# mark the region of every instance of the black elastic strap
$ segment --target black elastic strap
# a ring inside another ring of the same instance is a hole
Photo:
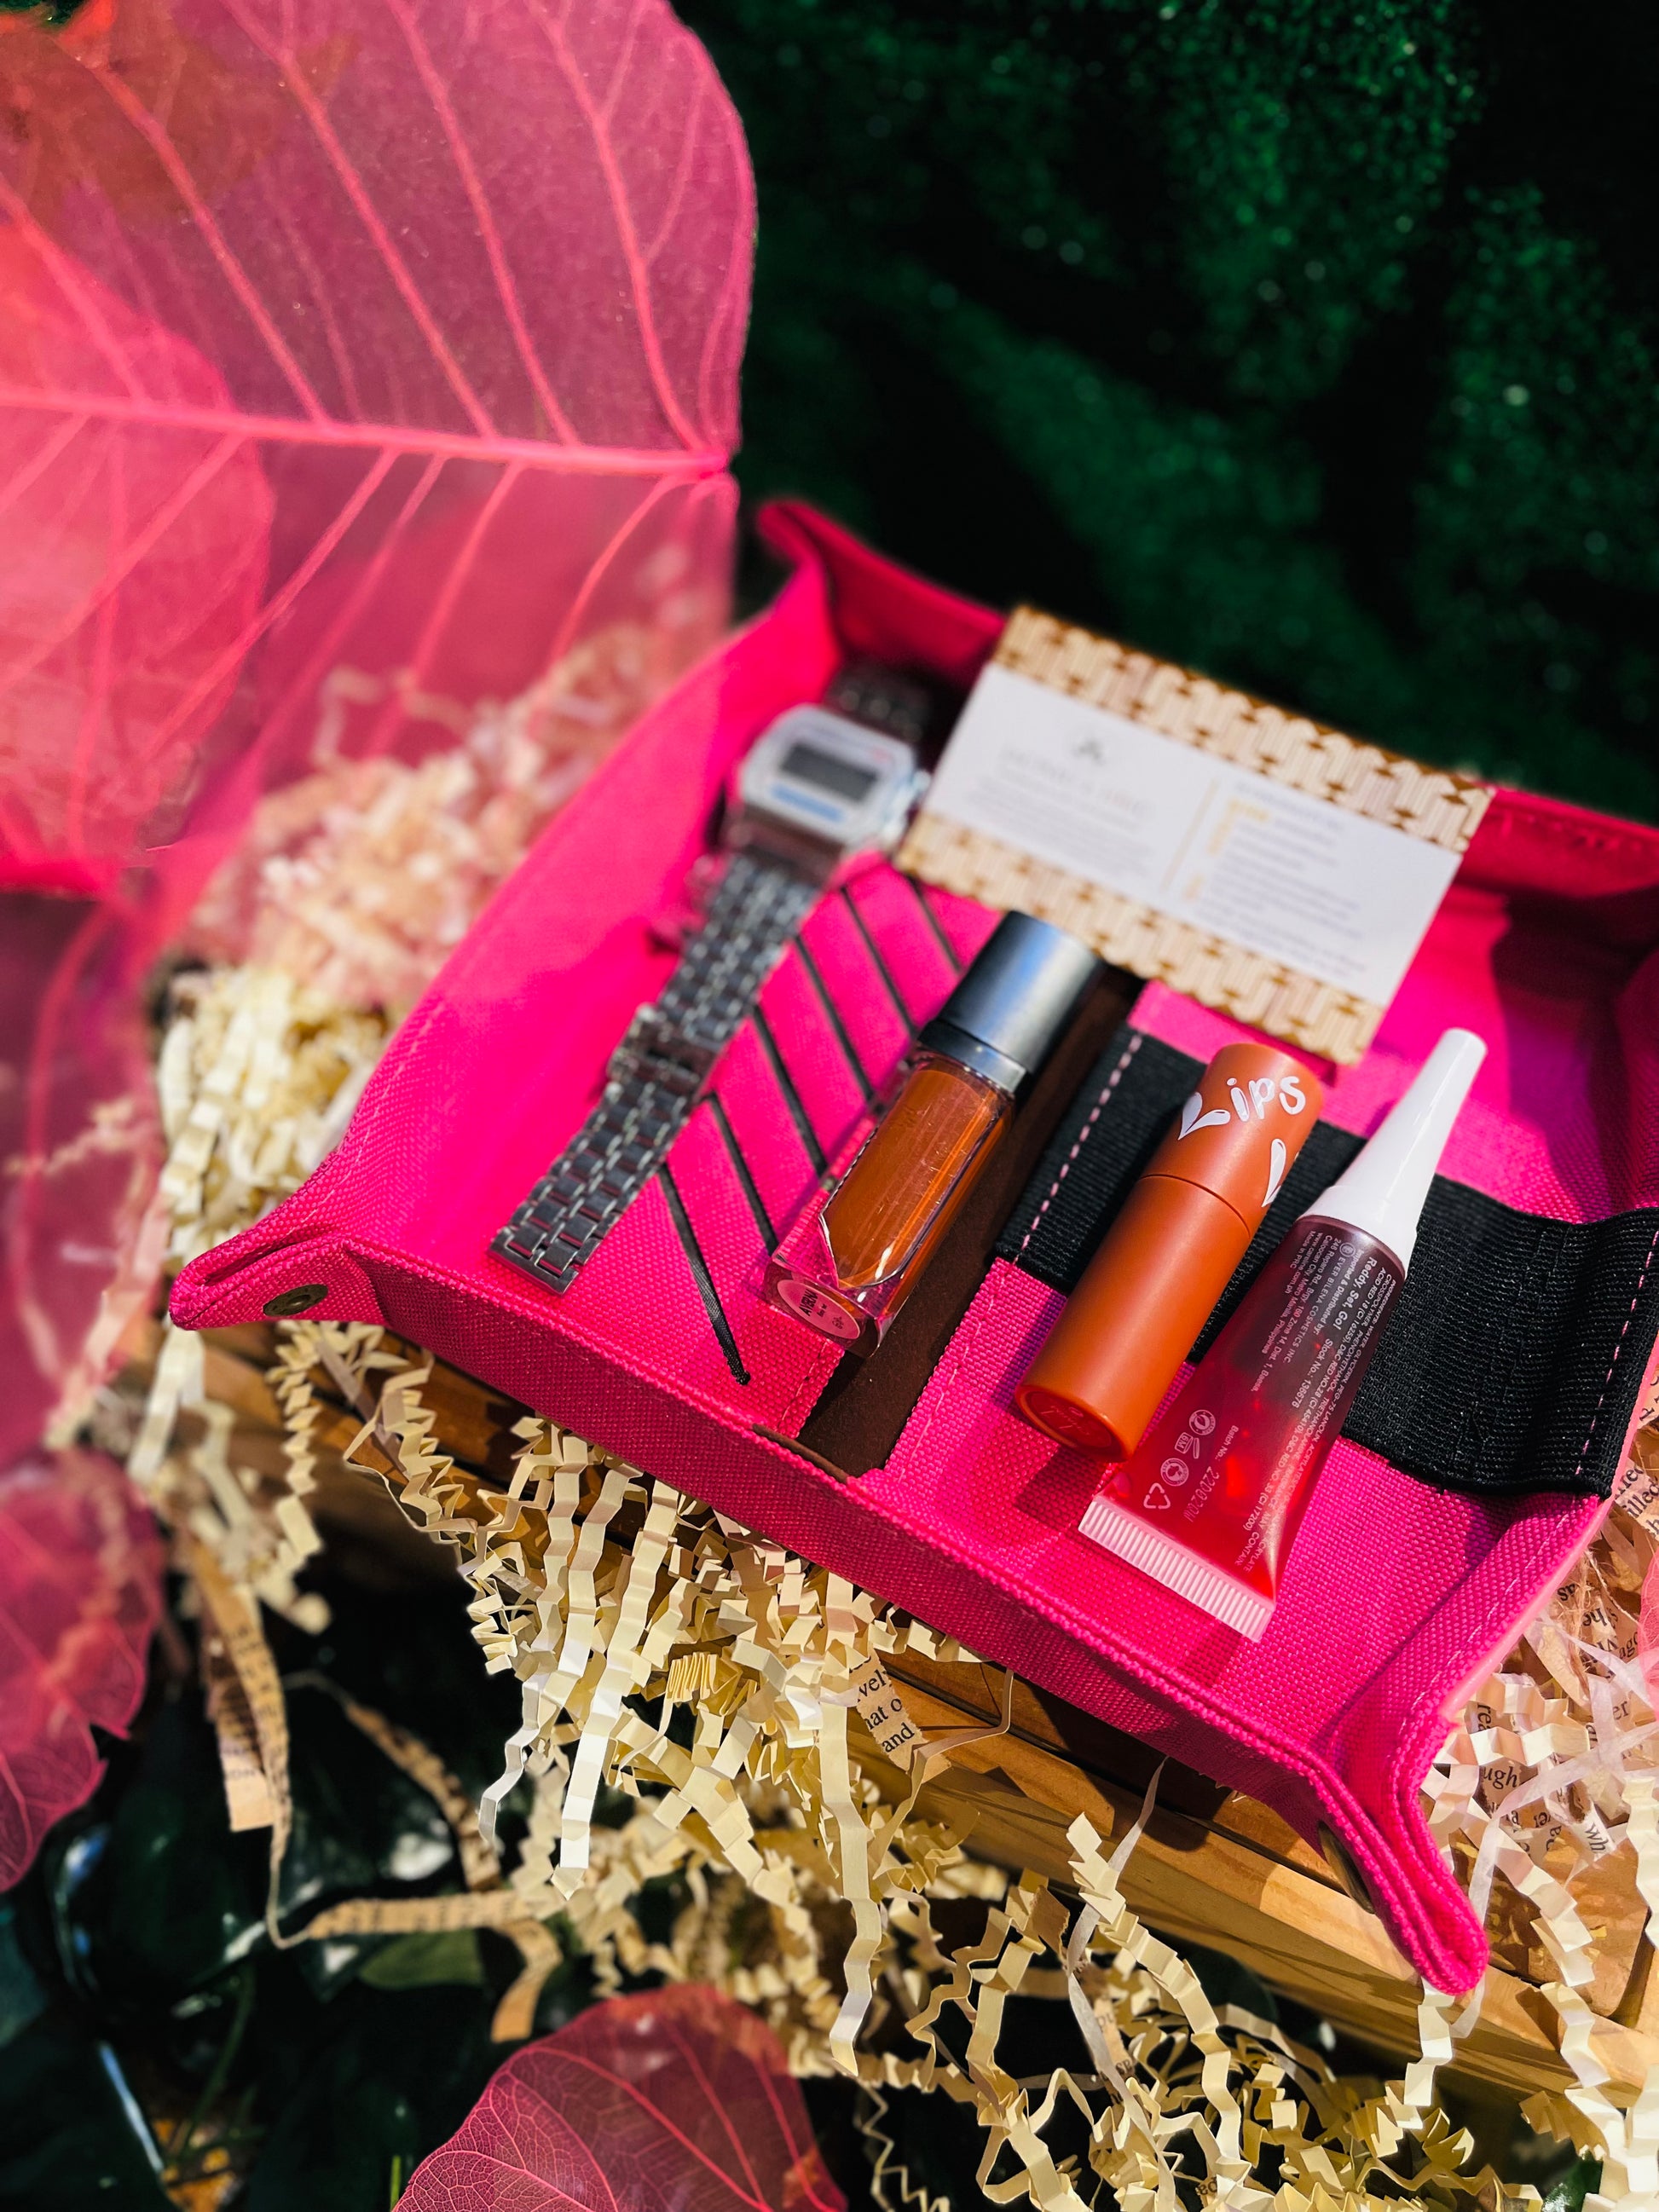
[[[1462,1184],[1436,1177],[1405,1287],[1343,1433],[1402,1468],[1439,1486],[1491,1495],[1562,1490],[1605,1497],[1611,1491],[1648,1356],[1659,1333],[1659,1207],[1639,1208],[1595,1224],[1574,1224],[1516,1210]],[[1108,1048],[1050,1144],[998,1243],[997,1254],[1068,1296],[1182,1099],[1195,1087],[1203,1063],[1126,1026]],[[1194,1348],[1204,1352],[1286,1229],[1358,1153],[1360,1139],[1322,1121],[1316,1127]]]
[[[739,1385],[747,1386],[751,1381],[704,1254],[680,1192],[666,1163],[658,1171],[658,1179],[664,1194],[671,1218],[690,1273],[732,1376]]]

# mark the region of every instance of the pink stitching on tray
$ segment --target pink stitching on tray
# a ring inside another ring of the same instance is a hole
[[[1659,1228],[1656,1228],[1619,1338],[1615,1344],[1607,1371],[1573,1475],[1575,1481],[1583,1470],[1606,1400],[1618,1361],[1621,1354],[1631,1321],[1634,1316],[1640,1297],[1651,1268],[1656,1251],[1659,1251]]]
[[[999,1303],[1008,1278],[1000,1277],[975,1322],[971,1334],[962,1342],[948,1375],[937,1370],[924,1398],[915,1412],[921,1412],[922,1404],[927,1407],[922,1425],[908,1450],[908,1423],[902,1434],[894,1455],[896,1462],[918,1453],[962,1370],[967,1364]],[[969,1312],[973,1313],[989,1283],[988,1278]],[[957,1333],[967,1325],[965,1318]]]
[[[821,1338],[814,1347],[811,1360],[803,1369],[796,1387],[781,1417],[785,1424],[793,1421],[804,1398],[811,1388],[814,1398],[827,1380],[829,1370],[838,1362],[841,1353],[836,1346],[825,1345]]]
[[[1023,1254],[1091,1132],[1126,1068],[1142,1042],[1142,1032],[1132,1030],[1129,1041],[1109,1079],[1100,1092],[1091,1112],[1026,1231],[1018,1250]]]

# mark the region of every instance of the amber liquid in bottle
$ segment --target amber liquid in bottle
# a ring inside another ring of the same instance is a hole
[[[1013,1109],[1009,1093],[942,1054],[919,1054],[896,1100],[824,1206],[805,1250],[780,1255],[769,1278],[772,1294],[799,1319],[854,1348],[871,1350],[908,1292],[1007,1128]]]
[[[1082,939],[1014,910],[1002,916],[933,1019],[924,1027],[896,1099],[819,1212],[805,1213],[766,1264],[768,1299],[816,1331],[860,1353],[873,1352],[1006,1133],[1023,1085],[1042,1067],[1103,969],[1098,957]]]
[[[916,1065],[889,1114],[868,1140],[823,1212],[822,1224],[839,1283],[850,1289],[866,1289],[915,1265],[941,1233],[972,1183],[969,1172],[1001,1134],[1012,1107],[1006,1094],[954,1061],[927,1054]]]

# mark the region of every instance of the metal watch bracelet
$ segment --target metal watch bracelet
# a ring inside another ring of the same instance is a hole
[[[777,860],[750,848],[732,854],[701,926],[690,939],[660,999],[640,1009],[610,1060],[605,1091],[590,1116],[492,1241],[492,1250],[557,1292],[567,1290],[599,1243],[662,1162],[690,1114],[716,1058],[744,1020],[775,961],[817,896],[819,886]]]

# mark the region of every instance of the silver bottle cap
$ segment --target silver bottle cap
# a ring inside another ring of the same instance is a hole
[[[1088,991],[1103,972],[1104,963],[1091,948],[1067,933],[1022,912],[1006,913],[936,1016],[920,1033],[921,1048],[943,1053],[1012,1093],[1037,1071],[1066,1030]]]

